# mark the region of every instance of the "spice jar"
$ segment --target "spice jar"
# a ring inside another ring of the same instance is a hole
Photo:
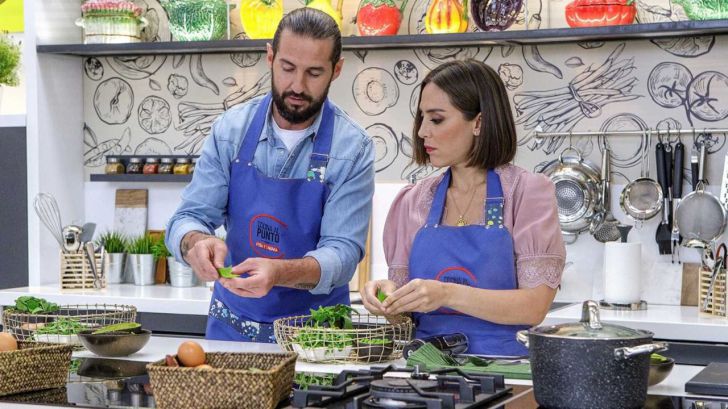
[[[115,157],[107,157],[105,169],[105,174],[121,174],[125,173],[125,166],[120,162],[119,158]]]
[[[192,174],[193,174],[196,166],[196,163],[198,159],[197,157],[193,158],[192,157],[191,165],[189,169],[189,173]]]
[[[159,164],[157,159],[155,158],[147,158],[145,164],[143,168],[143,173],[146,174],[155,174],[158,172]]]
[[[137,158],[135,157],[129,160],[126,171],[127,174],[141,174],[143,170],[143,166],[141,158]]]
[[[161,164],[159,165],[158,172],[160,174],[172,174],[173,172],[173,166],[174,168],[173,159],[171,158],[162,158],[161,160]]]
[[[174,174],[189,174],[190,172],[190,166],[189,159],[187,158],[178,158],[174,166],[173,171]]]

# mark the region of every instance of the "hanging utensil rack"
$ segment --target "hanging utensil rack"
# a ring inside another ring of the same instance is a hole
[[[650,132],[656,135],[665,135],[669,136],[707,134],[715,134],[717,133],[728,134],[728,128],[692,128],[676,130],[661,130],[649,128],[644,130],[625,130],[603,131],[550,132],[545,132],[535,131],[535,138],[562,137],[586,137],[611,135],[634,136],[642,136]]]

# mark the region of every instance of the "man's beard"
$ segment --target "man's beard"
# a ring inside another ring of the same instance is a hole
[[[276,88],[274,79],[272,79],[272,93],[273,101],[279,114],[287,121],[293,124],[297,124],[305,122],[318,114],[328,94],[330,83],[326,88],[320,99],[315,99],[311,96],[304,93],[298,94],[291,91],[287,91],[280,94]],[[299,109],[291,108],[285,103],[285,98],[292,96],[305,100],[309,103],[308,107],[304,109]]]

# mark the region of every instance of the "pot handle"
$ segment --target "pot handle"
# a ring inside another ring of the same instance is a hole
[[[528,334],[529,330],[521,330],[516,333],[516,340],[527,348],[529,348],[529,343]]]
[[[664,351],[668,349],[668,344],[665,342],[656,342],[649,344],[645,344],[632,347],[626,347],[616,348],[614,351],[614,355],[616,360],[625,360],[639,355],[655,353]]]
[[[599,330],[603,328],[599,316],[599,306],[596,301],[591,300],[583,301],[582,310],[582,314],[580,322],[585,325],[589,327],[590,329]]]

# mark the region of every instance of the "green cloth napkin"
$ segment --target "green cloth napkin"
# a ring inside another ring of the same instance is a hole
[[[459,356],[459,361],[466,360],[462,363],[450,356],[444,353],[428,342],[411,354],[407,361],[407,366],[410,367],[417,365],[423,366],[426,370],[431,370],[443,368],[458,368],[466,372],[473,372],[497,374],[502,374],[505,378],[518,379],[532,379],[530,364],[527,362],[511,362],[507,360],[488,360],[472,356]]]

